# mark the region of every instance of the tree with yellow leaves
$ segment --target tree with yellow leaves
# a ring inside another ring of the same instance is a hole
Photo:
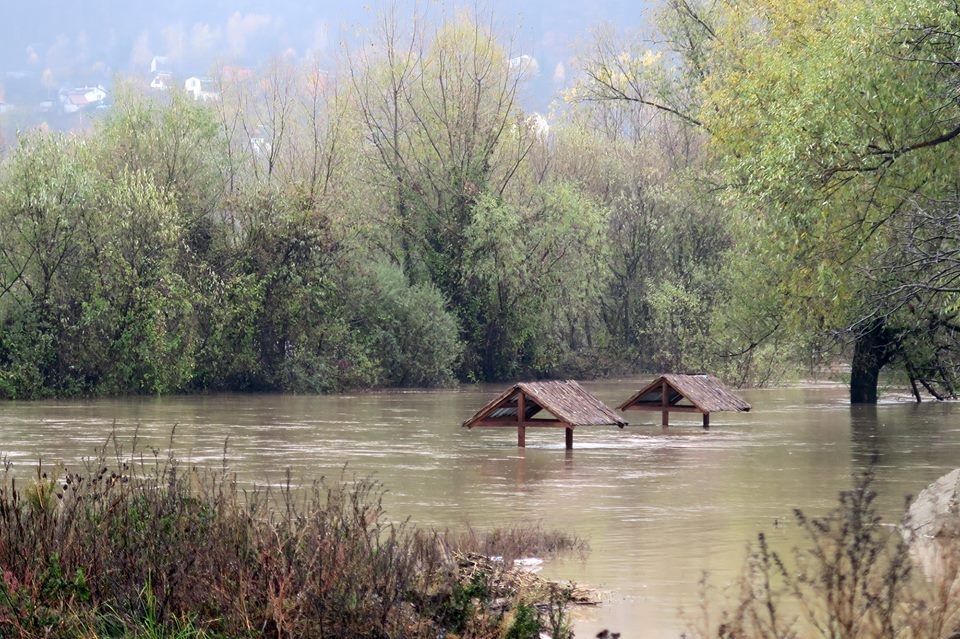
[[[731,258],[748,269],[738,287],[752,294],[733,303],[756,309],[756,298],[779,301],[760,305],[777,316],[766,323],[778,330],[786,327],[796,339],[852,347],[851,402],[875,403],[880,370],[896,363],[910,381],[919,402],[918,383],[937,397],[953,395],[960,362],[960,304],[956,252],[960,244],[960,226],[957,222],[960,111],[957,45],[960,40],[960,13],[955,5],[937,0],[844,1],[836,0],[669,0],[662,22],[666,36],[662,55],[613,54],[620,49],[600,44],[588,65],[589,83],[578,91],[589,99],[626,100],[672,114],[703,131],[709,143],[706,165],[720,173],[728,206],[740,211],[740,240]]]

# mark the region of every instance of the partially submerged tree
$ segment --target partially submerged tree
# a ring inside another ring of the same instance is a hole
[[[934,0],[907,0],[885,3],[796,0],[717,2],[670,0],[662,21],[665,44],[657,51],[600,37],[588,62],[589,82],[576,93],[585,100],[624,102],[669,115],[702,131],[722,171],[727,207],[743,212],[737,225],[738,252],[730,256],[752,282],[736,302],[768,315],[728,351],[742,356],[786,332],[799,342],[819,341],[823,346],[852,344],[851,402],[876,402],[879,372],[895,362],[912,381],[939,397],[953,394],[957,369],[955,305],[949,253],[958,238],[939,213],[930,214],[930,202],[955,198],[960,105],[957,99],[956,44],[960,22],[956,8]],[[911,248],[922,255],[905,262],[900,253]]]
[[[716,46],[716,65],[707,83],[710,92],[703,116],[739,194],[764,217],[766,262],[779,264],[787,316],[799,330],[847,335],[852,339],[851,402],[875,403],[879,370],[893,362],[901,363],[912,380],[929,380],[934,370],[944,388],[952,388],[954,349],[919,349],[917,337],[937,341],[933,334],[949,329],[952,302],[950,289],[922,286],[920,273],[897,264],[903,226],[925,226],[922,202],[955,192],[959,148],[954,142],[960,120],[953,75],[936,41],[923,36],[929,31],[956,31],[959,15],[944,3],[918,1],[883,3],[818,1],[737,3],[727,15]],[[912,309],[888,300],[919,285],[923,290]]]

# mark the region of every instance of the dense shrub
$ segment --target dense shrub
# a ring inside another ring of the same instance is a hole
[[[410,285],[400,270],[388,264],[377,264],[371,275],[371,289],[374,294],[360,310],[372,325],[372,340],[383,368],[380,383],[396,386],[424,386],[447,385],[454,381],[453,374],[462,350],[457,322],[447,310],[445,301],[441,293],[429,283]]]

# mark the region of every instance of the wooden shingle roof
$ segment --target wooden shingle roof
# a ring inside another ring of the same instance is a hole
[[[538,412],[547,411],[559,421],[571,427],[594,425],[616,425],[620,427],[626,426],[627,422],[615,412],[573,380],[566,381],[546,381],[517,383],[490,402],[469,419],[463,422],[463,426],[468,428],[495,420],[506,425],[511,421],[516,421],[520,393],[524,394],[524,412],[523,421],[528,424]]]
[[[716,378],[707,374],[664,374],[637,392],[619,406],[619,410],[638,409],[660,410],[662,406],[662,393],[663,381],[667,383],[669,391],[668,404],[672,408],[681,400],[685,399],[702,413],[725,411],[745,412],[751,410],[751,405],[733,393]]]

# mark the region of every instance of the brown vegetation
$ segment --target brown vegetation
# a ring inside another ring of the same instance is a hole
[[[280,490],[244,489],[225,471],[201,471],[155,453],[149,456],[116,454],[110,462],[104,454],[78,468],[51,468],[38,464],[33,481],[17,481],[7,461],[0,490],[0,637],[176,636],[285,637],[438,637],[455,633],[463,637],[525,636],[550,622],[521,588],[505,588],[486,571],[467,570],[457,559],[471,552],[516,557],[533,552],[542,555],[583,548],[581,540],[541,529],[454,533],[421,529],[387,520],[382,504],[383,488],[373,480],[348,478],[296,488],[289,482]],[[568,590],[551,590],[543,609],[563,622]],[[523,633],[509,635],[519,624]]]

